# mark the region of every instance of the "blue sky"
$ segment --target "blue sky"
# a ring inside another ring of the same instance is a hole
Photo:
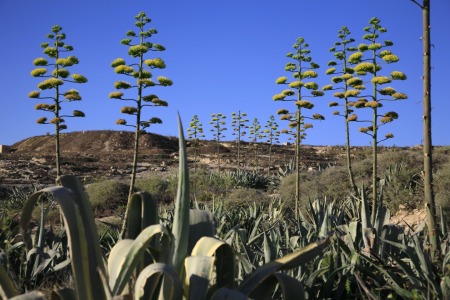
[[[60,24],[67,36],[66,42],[75,48],[71,55],[79,57],[80,63],[71,68],[70,72],[84,74],[89,80],[87,84],[65,86],[78,89],[83,98],[82,102],[63,104],[63,113],[78,109],[86,112],[86,118],[66,119],[69,131],[98,130],[132,130],[115,124],[116,119],[125,117],[119,112],[124,102],[107,98],[114,89],[114,81],[128,79],[114,73],[110,65],[115,58],[122,57],[131,62],[126,47],[120,44],[127,31],[134,28],[134,16],[141,11],[145,12],[158,32],[150,41],[164,45],[167,50],[147,57],[152,58],[159,56],[165,60],[167,68],[158,73],[175,81],[172,87],[155,87],[152,93],[169,102],[169,107],[150,108],[144,111],[144,118],[160,117],[164,123],[150,127],[149,132],[177,136],[177,112],[179,112],[186,128],[194,114],[198,115],[208,139],[212,139],[209,122],[213,113],[224,113],[227,117],[226,140],[231,140],[231,112],[244,111],[250,120],[257,118],[263,126],[279,108],[289,108],[291,103],[274,102],[271,97],[285,88],[274,83],[277,77],[288,75],[283,69],[288,60],[285,55],[290,52],[297,37],[303,37],[310,46],[312,59],[321,66],[317,80],[320,86],[330,83],[330,76],[325,75],[327,63],[334,58],[328,50],[337,40],[338,29],[347,25],[358,44],[362,42],[363,29],[372,17],[377,17],[388,31],[383,37],[394,41],[393,51],[401,60],[392,68],[404,72],[409,78],[404,82],[395,82],[392,86],[410,97],[406,101],[386,104],[382,111],[396,110],[400,119],[382,128],[382,134],[392,132],[395,137],[382,145],[411,146],[422,142],[422,44],[420,39],[422,31],[421,9],[409,0],[344,0],[340,1],[324,0],[310,1],[288,0],[229,0],[225,1],[209,0],[136,0],[132,1],[112,0],[79,1],[56,0],[37,1],[21,0],[0,0],[0,19],[4,28],[0,32],[2,44],[0,81],[2,85],[0,119],[0,144],[12,144],[28,137],[54,132],[52,126],[35,124],[36,118],[50,115],[34,109],[34,105],[42,101],[27,98],[28,91],[36,90],[39,79],[30,76],[35,58],[44,56],[40,47],[53,25]],[[432,65],[433,145],[450,145],[448,114],[450,107],[448,92],[448,77],[450,45],[450,0],[433,0],[432,5]],[[343,119],[332,115],[328,103],[334,100],[330,93],[326,96],[314,99],[314,112],[323,114],[327,120],[315,123],[304,143],[312,145],[341,145],[345,144]],[[353,145],[370,145],[370,138],[358,132],[359,124],[351,126],[351,141]],[[369,116],[369,110],[359,111],[360,117]],[[281,129],[288,124],[278,120]]]

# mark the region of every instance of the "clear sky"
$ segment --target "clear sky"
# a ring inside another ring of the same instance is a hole
[[[383,128],[381,134],[392,132],[395,137],[382,145],[413,146],[422,142],[422,28],[421,9],[409,0],[322,0],[310,1],[288,0],[132,0],[51,0],[41,1],[19,0],[0,0],[1,40],[1,65],[0,80],[2,88],[0,118],[0,144],[11,144],[32,136],[45,134],[54,130],[51,125],[37,125],[36,118],[51,115],[33,108],[40,100],[27,98],[28,91],[36,90],[39,79],[30,75],[35,57],[44,57],[41,46],[53,25],[60,24],[67,36],[66,42],[74,47],[72,54],[79,58],[80,63],[71,68],[70,72],[84,74],[90,81],[81,85],[65,84],[67,88],[76,88],[83,97],[82,101],[62,105],[63,113],[78,109],[86,112],[86,118],[67,118],[68,131],[99,130],[133,130],[114,123],[117,119],[127,117],[119,112],[124,102],[107,98],[114,89],[113,83],[118,80],[127,80],[125,76],[115,74],[110,65],[115,58],[122,57],[131,62],[125,46],[119,44],[128,30],[134,29],[134,16],[141,11],[146,12],[158,32],[150,41],[164,45],[167,51],[152,53],[147,58],[162,57],[168,67],[158,73],[175,81],[173,87],[155,87],[152,93],[169,102],[169,107],[147,108],[144,113],[145,118],[160,117],[164,123],[150,127],[149,132],[177,136],[177,112],[179,112],[186,128],[194,114],[198,115],[208,139],[212,139],[210,122],[212,113],[224,113],[227,117],[226,140],[231,140],[231,112],[244,111],[250,120],[257,118],[263,126],[279,108],[290,108],[293,104],[272,101],[272,96],[285,88],[275,84],[276,78],[289,74],[283,70],[288,60],[285,55],[290,52],[297,37],[303,37],[310,46],[312,59],[321,66],[317,80],[320,86],[330,83],[330,76],[325,75],[327,64],[334,57],[328,50],[337,40],[338,29],[347,25],[358,44],[362,42],[363,29],[372,17],[378,17],[388,32],[382,36],[395,42],[391,50],[401,58],[392,68],[404,72],[409,78],[404,82],[394,82],[392,86],[409,96],[408,100],[384,105],[383,111],[394,110],[399,113],[399,119]],[[432,68],[433,145],[450,145],[449,120],[450,105],[448,79],[450,44],[450,0],[432,0]],[[312,145],[345,145],[343,119],[333,115],[327,103],[336,100],[330,95],[314,99],[314,112],[323,114],[327,120],[314,123],[314,128],[309,130],[305,143]],[[351,129],[351,140],[353,145],[370,145],[370,137],[358,132],[359,124],[354,124]],[[369,110],[357,110],[360,117],[369,116]],[[287,126],[286,121],[278,121],[281,129]]]

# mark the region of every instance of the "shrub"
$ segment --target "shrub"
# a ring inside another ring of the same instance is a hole
[[[106,210],[115,209],[122,206],[126,205],[129,187],[128,185],[116,180],[103,180],[86,186],[86,191],[89,196],[90,201],[95,211],[102,210]]]
[[[448,224],[450,224],[450,160],[448,162],[442,165],[437,171],[434,178],[435,193],[436,203],[438,208],[441,207],[443,211]],[[438,211],[439,213],[439,208]]]
[[[260,190],[251,188],[236,188],[222,198],[226,207],[233,207],[255,202],[259,204],[265,204],[270,202],[270,197],[265,193]]]
[[[147,177],[138,179],[136,182],[136,188],[139,190],[146,191],[152,195],[159,202],[171,202],[176,194],[169,190],[170,181],[166,178],[164,178],[158,174],[153,174]]]

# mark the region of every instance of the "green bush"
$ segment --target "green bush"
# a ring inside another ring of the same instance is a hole
[[[448,162],[441,166],[437,171],[434,177],[435,195],[436,202],[439,212],[439,208],[442,207],[447,224],[450,224],[450,160]]]
[[[129,186],[126,184],[116,180],[106,180],[94,183],[93,183],[86,186],[86,191],[89,196],[89,198],[94,210],[97,211],[101,209],[103,211],[111,210],[126,205],[128,196]]]
[[[162,202],[167,203],[173,201],[175,195],[174,191],[169,189],[170,184],[170,180],[161,176],[158,174],[151,174],[150,176],[143,178],[137,179],[135,186],[138,190],[145,191],[151,194],[158,202]]]
[[[270,202],[270,197],[265,193],[260,190],[251,188],[236,188],[229,193],[223,196],[222,198],[226,207],[233,207],[255,202],[259,204],[265,204]]]

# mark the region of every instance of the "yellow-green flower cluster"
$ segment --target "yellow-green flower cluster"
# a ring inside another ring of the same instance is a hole
[[[112,92],[109,94],[109,98],[112,99],[120,99],[122,98],[124,94],[122,92],[114,91],[116,92]]]
[[[348,62],[353,64],[360,63],[363,56],[363,53],[359,52],[356,52],[352,54],[348,57]]]
[[[333,95],[333,96],[341,99],[345,98],[345,96],[344,92],[335,92]]]
[[[382,45],[378,43],[373,43],[369,45],[368,46],[368,50],[372,50],[374,51],[378,50],[382,48]]]
[[[329,107],[332,107],[340,105],[336,102],[330,102],[329,105]]]
[[[357,119],[357,115],[354,114],[349,116],[348,115],[347,120],[349,122],[356,121]]]
[[[173,85],[173,84],[172,80],[171,80],[166,77],[162,76],[158,76],[157,79],[160,85],[163,86],[169,86]]]
[[[47,70],[46,68],[36,68],[31,71],[31,76],[35,77],[42,76],[46,74]]]
[[[148,79],[139,79],[138,81],[137,79],[137,84],[140,85],[145,86],[143,87],[155,86],[155,84],[152,80]]]
[[[118,74],[129,74],[133,72],[134,70],[135,69],[131,67],[126,65],[117,65],[119,66],[115,67],[114,72]]]
[[[333,74],[336,70],[337,69],[333,67],[328,69],[327,69],[325,73],[327,75]]]
[[[30,93],[29,91],[28,97],[31,98],[39,98],[40,96],[40,92],[38,91],[31,91]]]
[[[286,96],[291,96],[295,95],[295,92],[292,90],[287,89],[285,90],[284,90],[280,93]]]
[[[333,89],[333,85],[329,84],[330,85],[326,85],[322,87],[323,92],[324,91],[328,90],[332,90]]]
[[[357,97],[360,93],[360,91],[358,90],[347,90],[344,95],[346,98],[349,97]]]
[[[296,101],[295,104],[296,105],[300,108],[312,109],[314,106],[314,104],[309,101],[305,100],[298,100],[300,101]]]
[[[303,86],[303,82],[301,81],[294,81],[290,83],[289,82],[289,86],[290,88],[294,88],[298,89],[302,87]]]
[[[366,133],[370,131],[369,128],[365,127],[361,127],[360,129],[359,127],[359,132]]]
[[[127,82],[123,81],[118,81],[114,83],[115,88],[118,89],[127,89],[131,88],[131,84]]]
[[[125,60],[121,58],[118,58],[114,60],[111,64],[111,66],[115,68],[116,67],[121,65],[125,65],[126,64]]]
[[[277,101],[284,100],[286,96],[283,94],[277,94],[275,95],[271,98],[275,101]]]
[[[67,78],[70,74],[70,73],[67,69],[63,68],[61,68],[57,70],[55,68],[52,72],[52,75],[55,77]]]
[[[315,90],[319,89],[318,88],[318,84],[314,82],[308,82],[304,84],[304,87],[308,89]]]
[[[81,111],[77,110],[74,110],[73,112],[73,116],[76,117],[85,117],[85,113]]]
[[[121,113],[129,114],[131,115],[136,114],[138,110],[137,109],[137,108],[129,106],[125,106],[121,108]]]
[[[283,108],[281,110],[280,108],[277,112],[278,115],[288,114],[288,110]]]
[[[276,79],[276,84],[285,84],[287,82],[288,78],[284,76],[280,77]]]
[[[280,120],[291,120],[292,116],[289,114],[285,114],[280,116]]]
[[[54,124],[59,124],[64,122],[66,121],[62,118],[60,117],[56,117],[54,118],[49,121],[49,123]]]
[[[140,45],[133,45],[135,46],[130,46],[128,50],[128,54],[134,57],[138,57],[148,52],[148,48],[146,46]]]
[[[342,77],[338,76],[335,76],[331,78],[331,81],[334,83],[339,83],[343,81],[344,79]]]
[[[387,88],[380,89],[379,92],[381,95],[389,95],[391,96],[396,93],[396,90],[394,88],[390,87],[385,87]]]
[[[33,62],[34,65],[37,66],[44,66],[48,65],[48,61],[44,58],[36,58]]]
[[[397,71],[393,71],[392,73],[391,71],[391,75],[390,73],[392,79],[397,80],[406,80],[407,78],[407,77],[403,72]]]
[[[303,125],[303,129],[305,130],[308,129],[313,128],[313,125],[309,123],[307,123]]]
[[[372,63],[368,62],[363,62],[355,66],[354,70],[359,74],[365,74],[366,72],[373,73],[381,69],[381,67]]]
[[[74,89],[70,89],[64,93],[64,97],[69,100],[74,101],[76,101],[81,100],[81,96],[80,96],[78,91]]]
[[[88,81],[86,77],[80,74],[72,74],[71,76],[74,81],[78,83],[86,83]]]
[[[303,78],[314,78],[318,77],[318,76],[317,72],[316,72],[312,70],[306,70],[308,71],[304,71],[301,76]]]
[[[394,138],[394,135],[391,133],[389,133],[385,135],[385,138],[388,139]]]
[[[393,54],[388,54],[390,55],[386,55],[382,57],[383,60],[389,63],[394,63],[399,61],[399,60],[398,56],[397,56]]]
[[[360,99],[356,102],[355,102],[353,106],[356,108],[361,108],[366,107],[367,100],[364,99]]]
[[[366,103],[365,102],[365,107],[377,108],[382,107],[382,104],[380,102],[373,100],[375,101],[370,101]]]
[[[338,115],[341,113],[338,111],[333,111],[332,115],[333,114],[334,115]]]
[[[359,86],[363,84],[363,80],[361,78],[355,77],[351,77],[353,78],[348,79],[346,83],[351,86]]]
[[[393,94],[392,97],[397,100],[403,100],[408,98],[406,94],[397,92]]]
[[[46,124],[47,120],[47,118],[45,117],[41,117],[37,119],[36,122],[36,123],[41,124]]]
[[[126,120],[122,119],[118,119],[116,122],[117,125],[126,125],[127,124]]]
[[[295,121],[293,121],[289,123],[288,126],[290,128],[295,128],[297,126],[297,122]]]
[[[383,116],[385,117],[380,118],[380,122],[384,124],[387,123],[392,122],[394,119],[393,118],[388,116]]]
[[[43,52],[47,55],[52,58],[56,58],[58,53],[58,50],[54,47],[48,47],[46,48],[45,48]]]
[[[340,77],[345,80],[348,80],[354,77],[353,76],[352,74],[345,73],[347,74],[344,74]]]
[[[153,59],[148,59],[143,62],[148,66],[152,68],[155,68],[164,69],[166,66],[165,62],[160,58],[157,58]]]
[[[323,91],[313,90],[312,92],[311,90],[311,95],[312,95],[316,97],[325,95],[324,94],[324,92]]]
[[[48,104],[38,103],[40,104],[36,104],[34,108],[36,110],[47,110],[49,106]]]
[[[325,117],[322,115],[317,113],[312,115],[313,119],[320,120],[325,120]]]
[[[38,88],[42,90],[44,90],[54,88],[57,86],[63,85],[65,83],[61,80],[56,78],[49,78],[38,84]]]
[[[391,79],[385,76],[375,76],[377,77],[373,77],[371,80],[372,83],[380,85],[390,83],[391,81]]]

